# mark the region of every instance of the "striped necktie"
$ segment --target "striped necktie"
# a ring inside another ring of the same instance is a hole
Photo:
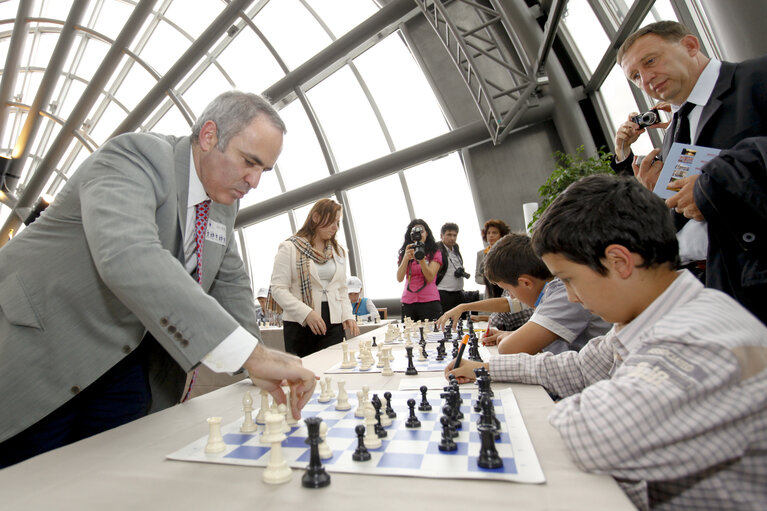
[[[198,283],[201,283],[202,277],[202,263],[203,249],[210,208],[210,201],[209,199],[196,204],[195,236],[196,244],[197,266],[197,279]]]

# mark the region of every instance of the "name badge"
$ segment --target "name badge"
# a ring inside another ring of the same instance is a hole
[[[226,228],[224,224],[217,222],[213,221],[209,221],[206,231],[205,236],[205,241],[211,241],[218,244],[222,245],[226,245]]]

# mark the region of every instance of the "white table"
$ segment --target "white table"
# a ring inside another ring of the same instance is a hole
[[[546,421],[553,404],[544,390],[537,386],[511,385],[517,400],[547,480],[543,485],[518,484],[505,482],[372,476],[332,473],[332,484],[326,489],[312,490],[301,488],[300,480],[303,471],[297,470],[291,482],[271,487],[261,482],[261,468],[169,461],[166,455],[207,434],[206,417],[221,415],[225,424],[240,418],[244,390],[255,388],[242,381],[145,418],[66,447],[53,451],[0,471],[0,509],[50,509],[63,510],[106,509],[110,511],[145,509],[218,509],[250,511],[254,509],[350,510],[411,510],[444,508],[481,510],[488,509],[620,511],[634,509],[612,478],[582,472],[573,464],[559,435]],[[376,374],[343,375],[349,388],[368,384],[371,389],[396,389],[403,374],[386,377]],[[341,347],[335,346],[305,358],[303,364],[319,374],[341,359]],[[361,337],[371,337],[375,332],[369,332]]]

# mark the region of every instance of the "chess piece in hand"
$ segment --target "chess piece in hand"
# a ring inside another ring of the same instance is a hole
[[[266,348],[263,344],[259,343],[243,365],[254,384],[270,393],[278,404],[286,404],[286,397],[281,387],[284,383],[290,387],[291,403],[288,405],[291,409],[293,417],[297,419],[301,418],[300,411],[310,399],[314,391],[318,377],[311,371],[302,367],[301,359],[293,355]]]

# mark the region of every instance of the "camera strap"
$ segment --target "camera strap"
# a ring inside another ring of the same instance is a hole
[[[427,284],[427,283],[424,275],[424,281],[423,285],[416,290],[412,290],[410,287],[410,283],[412,275],[411,262],[408,266],[407,280],[406,289],[410,292],[415,294],[419,292],[423,289],[424,289]]]

